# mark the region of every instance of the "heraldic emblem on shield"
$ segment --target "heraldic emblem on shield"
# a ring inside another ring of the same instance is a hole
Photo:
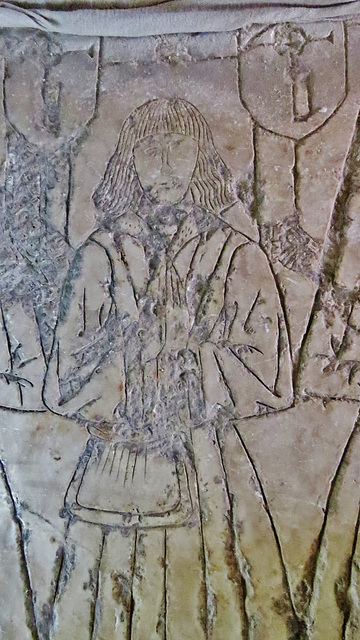
[[[332,23],[322,25],[323,35],[311,25],[292,25],[285,23],[259,29],[255,35],[243,34],[241,40],[240,67],[240,95],[245,106],[257,123],[268,131],[297,140],[304,138],[322,126],[342,104],[346,96],[346,52],[344,28],[342,24]],[[333,71],[331,77],[325,71],[330,67]]]

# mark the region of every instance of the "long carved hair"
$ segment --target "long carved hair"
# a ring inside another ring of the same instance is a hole
[[[160,98],[146,102],[134,110],[123,123],[115,152],[109,161],[103,179],[93,194],[94,205],[106,216],[118,215],[133,207],[138,205],[144,195],[135,170],[133,152],[136,142],[149,135],[163,133],[176,133],[191,136],[198,144],[198,154],[196,164],[189,188],[194,203],[199,205],[210,211],[220,211],[235,201],[232,179],[229,170],[215,148],[210,128],[201,113],[190,103],[181,98],[169,99]]]

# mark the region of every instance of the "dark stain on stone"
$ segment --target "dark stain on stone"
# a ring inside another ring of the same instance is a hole
[[[159,634],[159,637],[166,637],[166,628],[165,630],[166,624],[165,617],[166,613],[166,609],[165,596],[162,601],[160,610],[157,623],[156,626],[156,633]]]
[[[244,532],[245,527],[244,526],[244,522],[242,520],[238,520],[236,524],[236,529],[239,536],[241,536]]]
[[[120,572],[114,571],[111,572],[112,588],[112,596],[114,600],[118,605],[122,605],[124,609],[127,613],[130,613],[131,607],[132,596],[131,595],[131,588],[130,579]]]
[[[306,615],[311,599],[318,555],[318,549],[319,541],[317,537],[315,537],[312,543],[309,557],[304,567],[303,577],[297,587],[294,596],[296,604],[296,608],[302,617]]]
[[[244,578],[241,573],[238,563],[235,551],[235,545],[236,543],[234,530],[230,523],[232,520],[232,510],[233,512],[232,496],[229,496],[230,500],[230,509],[227,533],[225,544],[225,552],[228,569],[228,579],[233,582],[236,586],[243,623],[242,636],[244,640],[248,637],[249,629],[249,622],[245,606],[246,590],[246,586]]]
[[[351,575],[352,558],[353,557],[349,556],[346,562],[344,571],[337,579],[334,586],[335,598],[337,605],[339,609],[343,613],[346,620],[349,618],[350,612],[350,604],[348,596],[348,590],[350,585]]]
[[[298,617],[292,605],[288,591],[288,585],[284,575],[283,582],[283,594],[281,598],[275,599],[272,602],[272,608],[278,615],[285,618],[287,628],[289,636],[288,635],[289,640],[308,640],[306,625],[304,621]]]
[[[199,618],[200,624],[204,632],[205,637],[207,637],[208,618],[207,603],[207,599],[208,591],[206,582],[205,575],[204,575],[200,585],[199,592],[199,609],[198,607],[199,614]],[[199,559],[202,560],[202,558]]]

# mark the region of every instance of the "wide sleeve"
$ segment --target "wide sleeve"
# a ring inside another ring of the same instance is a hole
[[[275,281],[268,261],[264,253],[256,243],[246,243],[237,248],[234,253],[225,279],[222,309],[208,339],[201,346],[200,350],[204,380],[204,387],[208,410],[214,413],[220,408],[237,417],[246,417],[289,407],[292,402],[292,374],[289,342],[281,303]]]
[[[47,407],[54,412],[64,415],[72,415],[84,408],[93,404],[101,393],[100,389],[102,385],[100,379],[104,364],[109,357],[114,346],[115,338],[116,313],[112,292],[113,287],[111,263],[105,249],[97,243],[91,241],[78,251],[68,273],[60,303],[60,311],[50,360],[44,386],[44,401]]]

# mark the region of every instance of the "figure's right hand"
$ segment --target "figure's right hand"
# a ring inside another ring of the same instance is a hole
[[[31,410],[35,409],[39,411],[46,410],[39,397],[39,389],[35,387],[33,382],[26,377],[17,375],[7,370],[3,371],[0,371],[0,407],[4,408],[24,410]]]
[[[15,383],[20,385],[23,387],[34,387],[33,383],[29,380],[25,378],[6,371],[4,372],[0,372],[0,379],[4,379],[7,384],[10,385],[11,383]]]

